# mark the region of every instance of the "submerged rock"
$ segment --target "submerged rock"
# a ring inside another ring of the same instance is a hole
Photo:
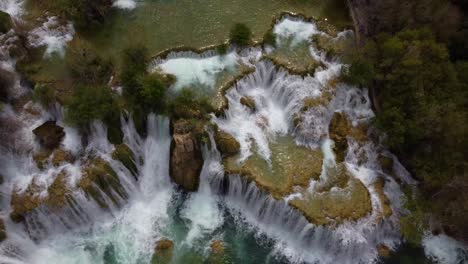
[[[333,149],[335,153],[337,162],[343,162],[347,153],[348,146],[347,137],[352,137],[358,141],[362,141],[366,139],[366,127],[353,127],[351,123],[348,119],[344,113],[339,112],[335,112],[330,122],[329,127],[329,136],[335,142]]]
[[[220,152],[226,155],[233,155],[238,153],[240,149],[240,145],[234,137],[228,133],[218,129],[216,129],[214,137],[216,144],[217,147]]]
[[[120,199],[128,199],[128,195],[121,183],[121,182],[117,174],[107,162],[101,158],[95,158],[85,163],[83,170],[83,174],[77,186],[82,189],[87,197],[92,199],[102,208],[106,210],[109,206],[106,201],[105,194],[115,206],[120,206]]]
[[[202,154],[196,138],[194,134],[190,129],[187,120],[179,120],[174,124],[173,137],[171,144],[170,171],[170,177],[174,182],[182,187],[185,191],[192,192],[198,190],[199,181],[199,177],[203,164]]]
[[[33,132],[39,140],[39,141],[44,148],[48,149],[53,149],[57,148],[60,144],[65,135],[65,133],[63,127],[58,126],[55,121],[47,121],[41,125],[33,130]]]
[[[125,144],[120,144],[115,146],[115,149],[112,154],[112,158],[121,162],[132,174],[136,179],[138,175],[138,171],[137,166],[135,160],[135,156],[132,150]]]
[[[211,243],[210,247],[213,254],[218,254],[216,255],[223,254],[225,249],[223,241],[219,240],[215,240]]]
[[[228,174],[238,174],[248,178],[256,183],[258,187],[266,191],[274,197],[280,199],[292,192],[294,186],[308,187],[310,179],[317,179],[320,175],[322,167],[323,156],[321,152],[296,145],[292,138],[284,137],[286,138],[278,138],[275,142],[270,144],[271,154],[271,163],[269,163],[260,156],[256,151],[245,161],[241,164],[238,163],[238,156],[227,157],[224,161],[224,168]]]
[[[244,96],[240,99],[240,103],[253,111],[257,110],[256,109],[255,99],[254,101],[254,99],[248,96]]]

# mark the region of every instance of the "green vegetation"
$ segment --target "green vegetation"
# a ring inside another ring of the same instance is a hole
[[[275,33],[270,29],[264,34],[263,39],[263,43],[271,46],[276,47],[276,37],[277,37]]]
[[[95,120],[101,120],[108,125],[111,126],[117,122],[119,122],[120,109],[110,89],[105,86],[99,86],[79,85],[75,87],[74,94],[67,108],[67,114],[66,118],[69,123],[76,126],[85,131],[87,131],[91,122]]]
[[[375,122],[378,127],[387,134],[386,142],[405,164],[412,174],[420,181],[420,185],[412,195],[408,194],[407,206],[411,213],[401,219],[402,233],[409,242],[418,243],[422,231],[428,227],[429,219],[436,220],[431,223],[450,235],[468,241],[467,211],[463,209],[468,207],[467,197],[468,189],[466,169],[467,165],[466,161],[468,145],[466,133],[468,129],[467,95],[468,87],[466,49],[461,52],[468,44],[466,27],[468,20],[468,6],[457,5],[458,1],[397,1],[387,0],[364,8],[387,7],[375,14],[376,20],[370,19],[367,26],[370,32],[363,41],[363,47],[352,56],[352,66],[344,73],[344,79],[355,85],[370,87],[373,92],[377,115]]]
[[[182,89],[175,98],[171,99],[168,105],[168,110],[171,116],[175,118],[187,118],[185,119],[195,118],[206,119],[208,114],[208,113],[216,111],[210,102],[210,98],[203,96],[198,95],[191,89]]]
[[[51,107],[55,101],[55,90],[49,86],[44,84],[36,84],[33,91],[33,99],[34,101],[39,103],[46,108]]]
[[[73,21],[75,26],[79,29],[84,30],[92,29],[91,28],[93,25],[102,24],[104,21],[108,13],[110,13],[112,5],[112,0],[45,0],[43,1],[39,1],[39,5],[42,5],[46,8],[52,10],[57,13]]]
[[[246,25],[242,23],[237,23],[231,28],[230,35],[230,42],[234,44],[236,44],[240,46],[248,46],[252,41],[252,33],[249,27]]]

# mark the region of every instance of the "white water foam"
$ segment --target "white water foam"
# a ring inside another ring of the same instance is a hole
[[[438,235],[436,236],[428,234],[423,239],[422,243],[426,256],[437,263],[442,264],[460,264],[468,262],[468,247],[457,241],[443,234]]]
[[[3,0],[1,1],[0,2],[0,10],[9,14],[12,18],[16,19],[20,19],[21,17],[24,13],[24,1],[22,0]]]
[[[121,9],[127,10],[131,10],[135,8],[137,4],[135,0],[116,0],[115,2],[114,0],[113,6],[114,6]]]
[[[277,36],[277,42],[281,45],[286,41],[290,39],[291,41],[290,45],[295,46],[300,43],[305,41],[309,42],[314,34],[320,34],[321,32],[317,30],[317,28],[315,24],[308,22],[304,22],[304,21],[289,17],[284,17],[279,23],[274,26],[273,31]]]
[[[53,16],[48,18],[46,22],[43,23],[43,25],[31,31],[28,37],[28,40],[33,47],[40,47],[45,46],[46,50],[44,56],[49,57],[54,54],[58,54],[60,56],[64,57],[65,48],[68,42],[72,40],[75,33],[74,27],[71,23],[61,24],[57,17]]]

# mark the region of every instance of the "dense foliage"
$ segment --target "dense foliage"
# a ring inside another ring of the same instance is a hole
[[[6,13],[2,11],[0,11],[0,33],[4,33],[8,32],[11,28],[12,26],[12,22],[10,17],[9,14]]]
[[[378,111],[375,124],[387,134],[386,142],[397,154],[420,184],[415,194],[407,195],[407,206],[412,213],[401,219],[403,235],[411,242],[418,243],[423,229],[429,227],[433,230],[440,230],[468,241],[468,228],[466,224],[468,203],[468,181],[466,173],[467,165],[466,161],[468,145],[466,133],[468,129],[467,121],[468,64],[465,60],[468,40],[466,30],[467,20],[466,11],[448,1],[400,1],[384,0],[375,5],[386,6],[369,27],[376,27],[375,32],[366,38],[364,46],[352,57],[353,64],[345,73],[344,79],[353,84],[360,86],[369,86],[375,92],[374,103]]]

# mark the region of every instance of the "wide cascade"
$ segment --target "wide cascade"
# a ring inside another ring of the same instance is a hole
[[[173,119],[151,113],[146,118],[143,133],[130,112],[121,112],[119,128],[123,138],[121,143],[112,143],[108,136],[113,128],[96,119],[85,136],[66,122],[64,108],[58,103],[47,109],[35,102],[17,103],[29,92],[14,69],[16,61],[8,55],[8,46],[16,40],[13,31],[0,36],[2,62],[0,69],[10,73],[13,81],[9,93],[15,103],[2,105],[0,116],[0,134],[6,143],[0,144],[1,223],[8,236],[0,245],[0,263],[324,263],[376,263],[384,253],[396,249],[402,243],[398,221],[404,211],[400,182],[412,187],[416,182],[393,154],[382,145],[371,121],[374,116],[367,90],[344,84],[341,78],[342,70],[348,67],[337,56],[354,37],[352,31],[335,32],[326,30],[315,22],[288,13],[275,20],[271,29],[277,45],[262,44],[251,47],[226,46],[223,52],[215,48],[198,51],[176,49],[162,53],[151,61],[147,72],[175,77],[167,96],[174,97],[190,88],[194,95],[208,95],[212,111],[202,123],[200,136],[193,136],[192,120]],[[64,48],[74,38],[75,30],[69,22],[59,26],[57,17],[50,17],[30,33],[29,43],[44,48],[44,56],[63,56]],[[129,12],[137,6],[137,1],[117,0],[112,4]],[[173,165],[185,162],[201,166],[196,172],[175,170]],[[15,13],[13,0],[0,4],[1,9]],[[121,89],[110,80],[109,84],[117,97],[121,95]],[[442,242],[428,239],[424,242],[433,249]],[[199,149],[198,157],[189,155]],[[450,246],[460,249],[454,241]]]

